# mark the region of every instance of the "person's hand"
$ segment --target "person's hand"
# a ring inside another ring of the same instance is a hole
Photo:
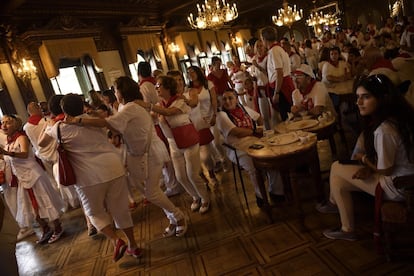
[[[79,119],[75,117],[68,115],[66,115],[63,121],[64,123],[69,124],[77,124]]]
[[[280,103],[279,102],[279,97],[280,97],[279,93],[275,93],[272,98],[272,102],[276,104]]]
[[[212,116],[210,122],[210,126],[214,126],[216,123],[216,114],[212,114],[214,115]]]
[[[293,114],[297,114],[300,110],[301,108],[298,106],[294,105],[291,107],[291,111]]]
[[[373,175],[373,171],[369,168],[368,167],[364,167],[357,170],[352,177],[352,179],[358,179],[363,180],[367,179]]]

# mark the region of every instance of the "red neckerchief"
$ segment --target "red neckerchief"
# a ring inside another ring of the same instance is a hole
[[[25,135],[25,133],[21,131],[16,131],[13,135],[9,136],[7,136],[7,144],[10,144],[16,141],[19,136]]]
[[[306,88],[305,91],[302,92],[302,95],[306,95],[310,93],[317,81],[314,79],[312,79],[310,83]]]
[[[140,79],[139,85],[140,87],[143,83],[148,82],[152,83],[154,86],[156,83],[156,79],[152,77],[146,77],[148,78],[144,78]]]
[[[239,66],[235,66],[232,68],[232,72],[235,73],[239,72],[240,71],[240,67]]]
[[[277,42],[275,42],[271,44],[269,48],[269,51],[271,49],[275,46],[279,46],[281,45]]]
[[[306,99],[302,100],[301,105],[302,103],[302,106],[304,109],[309,111],[310,110],[314,108],[314,106],[313,99],[311,98]]]
[[[246,89],[246,93],[251,96],[254,96],[254,88],[250,89]]]
[[[337,68],[339,65],[339,60],[334,63],[333,61],[329,60],[329,63],[333,66]]]
[[[257,57],[257,61],[260,63],[261,62],[267,57],[267,53],[266,52],[263,56],[259,56]]]
[[[175,95],[171,97],[170,98],[166,103],[163,99],[162,104],[163,106],[168,108],[179,96],[177,95]]]
[[[34,125],[38,125],[39,121],[43,118],[42,117],[41,115],[32,115],[28,118],[27,122]]]
[[[53,118],[53,119],[55,122],[62,121],[63,121],[63,120],[65,117],[66,116],[62,113],[58,115]]]
[[[240,106],[238,106],[234,109],[229,111],[229,113],[234,119],[233,121],[237,127],[252,129],[253,127],[253,123],[251,118],[244,111]]]
[[[394,67],[391,61],[387,59],[383,58],[379,58],[374,64],[371,68],[371,71],[375,69],[382,68],[387,68],[393,71],[397,71]]]
[[[407,58],[411,58],[411,57],[408,53],[404,52],[403,53],[399,53],[397,57]]]

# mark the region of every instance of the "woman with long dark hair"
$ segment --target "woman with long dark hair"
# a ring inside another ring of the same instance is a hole
[[[364,191],[374,196],[380,190],[386,200],[404,201],[403,193],[393,185],[393,178],[414,173],[414,110],[385,75],[372,75],[359,82],[356,91],[358,108],[364,124],[363,131],[358,140],[352,158],[361,164],[347,165],[336,162],[331,166],[330,183],[330,199],[326,205],[318,206],[318,210],[324,213],[339,212],[342,226],[338,229],[327,230],[322,234],[331,239],[356,240],[351,191]]]

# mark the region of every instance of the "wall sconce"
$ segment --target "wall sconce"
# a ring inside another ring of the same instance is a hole
[[[170,52],[174,54],[178,53],[180,51],[180,47],[176,44],[173,42],[171,42],[168,46]]]
[[[16,69],[16,73],[17,77],[25,81],[33,80],[37,78],[37,69],[34,65],[32,60],[27,60],[23,58],[21,62],[19,64]]]

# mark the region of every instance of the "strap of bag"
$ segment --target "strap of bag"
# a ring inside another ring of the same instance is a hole
[[[63,145],[63,142],[61,137],[60,126],[61,122],[58,122],[57,131],[57,133],[58,143]]]

